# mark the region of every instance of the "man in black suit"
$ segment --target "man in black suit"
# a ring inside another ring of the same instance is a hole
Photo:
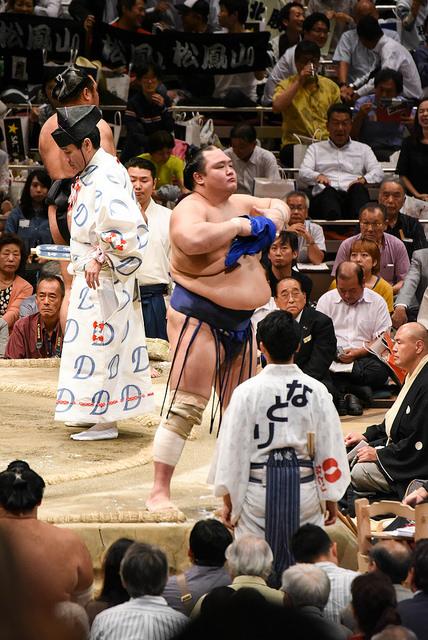
[[[333,324],[330,318],[324,314],[308,306],[306,296],[299,278],[287,277],[277,282],[275,301],[278,308],[289,312],[300,325],[302,333],[299,349],[295,354],[294,361],[303,372],[324,383],[331,393],[332,384],[329,373],[329,368],[335,356],[337,345]]]
[[[410,578],[412,590],[416,592],[412,599],[400,601],[397,608],[401,619],[402,625],[411,630],[421,639],[427,637],[428,619],[428,539],[422,539],[417,542],[413,554],[412,565],[410,571]]]
[[[399,328],[395,336],[393,351],[396,364],[408,372],[402,388],[394,404],[385,415],[384,421],[380,424],[368,427],[364,434],[350,433],[345,438],[346,447],[357,445],[361,441],[366,441],[368,446],[362,446],[356,453],[357,463],[352,467],[351,478],[352,484],[356,490],[388,493],[396,492],[401,499],[409,483],[415,478],[428,480],[428,460],[426,452],[428,447],[428,431],[426,427],[426,419],[428,411],[428,332],[421,323],[407,323]]]

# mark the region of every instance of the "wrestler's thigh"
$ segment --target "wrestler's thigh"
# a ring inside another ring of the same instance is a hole
[[[245,353],[242,353],[234,359],[231,365],[229,375],[225,370],[225,366],[222,359],[222,371],[223,375],[226,375],[226,385],[223,397],[224,398],[223,409],[227,407],[230,401],[231,396],[235,388],[242,382],[256,374],[257,348],[255,336],[253,331],[251,346],[251,350],[249,344],[246,345]]]
[[[170,389],[176,389],[178,383],[178,389],[199,395],[205,398],[210,398],[215,375],[216,355],[215,340],[208,325],[203,322],[189,349],[194,332],[198,325],[198,320],[189,317],[187,326],[180,340],[181,331],[186,320],[186,316],[169,307],[167,314],[167,330],[173,359],[175,355],[170,381]],[[182,372],[181,378],[179,383],[180,372]],[[182,367],[186,358],[185,367]]]

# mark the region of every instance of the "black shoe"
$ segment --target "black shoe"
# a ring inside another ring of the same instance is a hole
[[[358,397],[352,394],[346,394],[346,401],[347,411],[348,415],[355,416],[359,416],[363,414],[363,407]]]
[[[337,395],[334,401],[337,411],[339,416],[346,416],[348,413],[347,407],[347,403],[345,397],[342,395]]]
[[[365,407],[369,407],[371,405],[373,397],[373,391],[371,387],[367,385],[363,385],[359,386],[355,385],[349,385],[349,392],[357,397]]]

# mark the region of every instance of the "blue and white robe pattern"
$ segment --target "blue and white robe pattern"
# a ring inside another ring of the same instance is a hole
[[[147,229],[136,202],[134,192],[126,169],[112,156],[100,148],[74,183],[70,197],[71,233],[70,250],[74,276],[64,338],[57,394],[55,420],[94,423],[105,423],[128,418],[153,410],[154,406],[141,306],[138,293],[137,273],[142,263],[142,253],[147,243]],[[105,258],[100,275],[100,287],[91,290],[87,285],[84,272],[85,264],[101,251]]]

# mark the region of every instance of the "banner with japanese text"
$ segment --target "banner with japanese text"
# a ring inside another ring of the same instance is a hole
[[[266,32],[234,34],[221,33],[205,34],[193,34],[169,31],[154,35],[146,35],[134,34],[106,24],[101,24],[95,29],[91,58],[101,60],[104,65],[114,68],[127,66],[131,63],[135,66],[145,65],[149,60],[155,62],[165,73],[182,75],[198,73],[215,74],[230,74],[261,70],[265,69],[269,64],[268,52],[270,33]]]

